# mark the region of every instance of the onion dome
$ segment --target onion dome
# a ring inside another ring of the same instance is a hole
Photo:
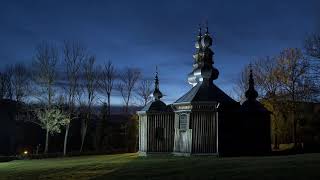
[[[196,86],[199,83],[205,82],[208,83],[212,83],[213,80],[217,79],[219,75],[219,71],[214,67],[212,65],[214,64],[213,59],[214,52],[211,50],[210,46],[212,46],[212,39],[208,31],[208,26],[206,27],[206,31],[204,35],[202,35],[202,33],[200,25],[199,26],[199,35],[197,36],[197,40],[195,45],[196,49],[196,53],[193,55],[194,61],[193,68],[192,72],[188,74],[188,81],[192,86]]]
[[[201,49],[202,47],[201,43],[202,33],[201,27],[199,24],[199,35],[198,33],[197,39],[195,45],[196,49]]]
[[[212,67],[212,71],[211,78],[212,80],[216,80],[218,78],[219,74],[218,68],[217,70],[215,67]]]
[[[211,46],[212,46],[212,41],[213,41],[209,34],[208,27],[207,25],[206,30],[205,34],[202,36],[201,43],[202,47],[207,48]]]

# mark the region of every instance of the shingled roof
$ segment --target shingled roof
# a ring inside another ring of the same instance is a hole
[[[218,102],[223,104],[227,104],[236,103],[233,99],[226,94],[214,84],[212,83],[199,83],[195,86],[184,95],[175,102],[174,104],[179,103],[183,103],[202,102],[214,102],[212,101]]]
[[[170,112],[172,110],[170,106],[168,106],[163,102],[160,100],[154,100],[150,102],[149,102],[144,108],[139,111],[140,112]]]

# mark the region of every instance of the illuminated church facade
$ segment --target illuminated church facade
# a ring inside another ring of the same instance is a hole
[[[139,155],[145,155],[159,153],[169,153],[186,156],[193,155],[253,155],[268,154],[271,150],[270,123],[270,112],[263,107],[263,105],[256,100],[258,94],[254,87],[254,82],[251,69],[249,76],[249,87],[245,94],[247,99],[243,104],[235,101],[215,85],[213,81],[218,78],[219,72],[214,66],[213,56],[214,54],[210,47],[212,46],[212,40],[207,27],[203,35],[200,27],[195,46],[196,52],[193,56],[194,60],[192,72],[188,73],[188,81],[192,88],[181,97],[176,100],[173,104],[167,105],[161,100],[162,96],[159,86],[159,80],[157,72],[155,79],[155,86],[153,94],[153,100],[147,104],[144,108],[137,112],[139,116]]]

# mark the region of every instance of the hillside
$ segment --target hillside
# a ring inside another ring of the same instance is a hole
[[[193,179],[218,179],[220,180],[227,179],[320,179],[320,154],[309,154],[285,156],[255,157],[242,157],[222,158],[201,156],[187,157],[160,156],[146,157],[138,157],[137,154],[119,154],[117,155],[110,155],[90,156],[63,158],[36,160],[20,160],[4,163],[0,163],[0,179],[99,179]]]

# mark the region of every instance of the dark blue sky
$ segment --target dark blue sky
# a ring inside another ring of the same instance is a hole
[[[316,0],[286,1],[276,0],[260,1],[256,0],[246,1],[209,0],[205,1],[145,0],[141,1],[137,0],[108,0],[103,1],[93,0],[78,1],[40,0],[23,0],[19,1],[7,0],[0,0],[0,56],[1,66],[16,62],[31,62],[35,45],[43,40],[48,40],[60,42],[64,40],[78,40],[87,46],[90,52],[96,55],[98,63],[102,63],[108,59],[112,60],[118,67],[131,66],[141,67],[145,76],[152,76],[156,65],[158,65],[160,70],[161,89],[166,94],[165,101],[171,102],[187,91],[190,87],[187,82],[187,74],[191,71],[193,62],[194,44],[198,24],[208,20],[209,30],[214,38],[215,66],[220,70],[220,77],[215,83],[229,94],[240,70],[251,60],[256,57],[278,54],[283,48],[292,47],[303,47],[303,41],[308,34],[316,31],[320,32],[320,1]]]

